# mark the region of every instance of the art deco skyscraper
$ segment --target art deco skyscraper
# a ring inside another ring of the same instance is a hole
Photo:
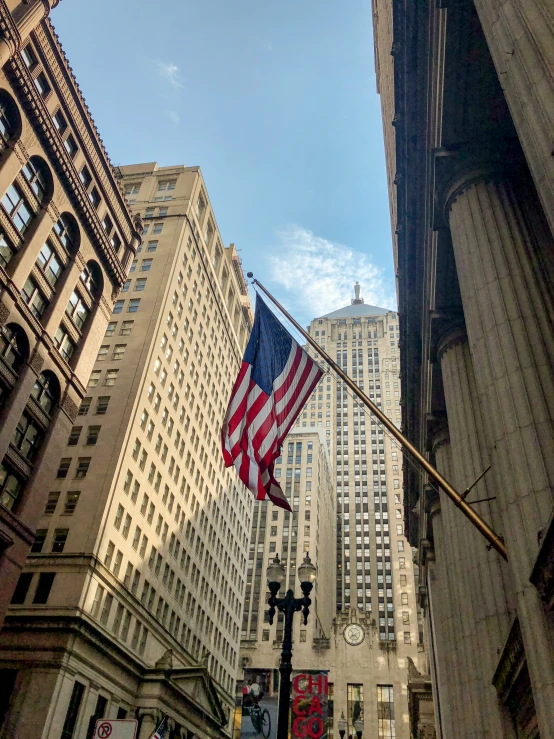
[[[320,525],[317,549],[335,552],[335,563],[319,562],[319,601],[325,589],[331,587],[336,611],[331,625],[315,613],[308,640],[300,625],[294,649],[294,665],[299,669],[328,669],[332,693],[329,731],[337,737],[336,721],[344,710],[352,734],[353,711],[361,707],[368,735],[384,739],[409,736],[407,690],[409,661],[424,666],[414,587],[414,574],[410,547],[404,537],[402,489],[402,452],[398,443],[391,438],[338,378],[326,373],[305,406],[283,448],[283,458],[275,470],[295,505],[290,526],[298,528],[295,557],[298,562],[302,518],[308,510],[304,499],[315,494],[309,477],[305,476],[304,458],[296,453],[297,435],[318,432],[328,450],[332,473],[335,519],[332,531],[336,541],[329,547],[328,532]],[[365,304],[357,284],[352,304],[313,320],[308,329],[311,336],[399,427],[400,421],[398,318],[396,312]],[[249,557],[256,556],[258,565],[248,572],[247,595],[253,593],[244,614],[241,650],[244,665],[269,668],[277,666],[279,630],[262,622],[266,599],[266,584],[256,586],[257,574],[275,549],[285,552],[285,534],[267,516],[255,517]],[[309,350],[313,357],[321,359],[320,353]],[[264,642],[274,645],[273,653]],[[247,619],[250,612],[259,617]]]
[[[196,167],[163,167],[151,164],[122,167],[123,185],[132,209],[144,218],[143,242],[116,303],[88,383],[88,388],[49,487],[48,501],[23,575],[27,588],[19,588],[1,637],[3,674],[14,683],[5,724],[11,736],[88,738],[98,717],[138,717],[140,739],[149,739],[163,713],[178,736],[221,737],[227,731],[237,668],[247,551],[253,500],[233,471],[224,470],[219,439],[222,420],[251,326],[251,307],[235,247],[223,248],[200,170]],[[38,606],[27,593],[29,582],[45,573],[54,581],[47,600]]]

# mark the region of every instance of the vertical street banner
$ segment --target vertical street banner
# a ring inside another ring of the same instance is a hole
[[[327,739],[328,713],[328,671],[308,671],[293,671],[292,676],[291,730],[291,739]]]
[[[245,739],[276,739],[277,733],[277,717],[279,674],[277,669],[245,668],[243,680],[238,682],[238,689],[236,702],[234,738]]]

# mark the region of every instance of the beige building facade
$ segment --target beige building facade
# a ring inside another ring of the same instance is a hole
[[[466,500],[504,539],[509,559],[505,563],[425,476],[413,468],[404,471],[404,499],[407,531],[412,545],[418,548],[419,587],[435,697],[437,735],[445,738],[554,737],[553,559],[554,443],[554,298],[554,170],[552,152],[554,30],[551,4],[530,0],[394,3],[376,1],[374,5],[375,44],[381,63],[379,69],[397,269],[401,346],[403,427],[409,438],[461,492],[471,487]]]
[[[311,536],[317,536],[316,549],[327,553],[326,559],[318,563],[318,597],[331,588],[325,601],[325,617],[320,619],[319,612],[311,614],[308,629],[296,623],[293,662],[294,669],[328,669],[332,695],[329,734],[338,739],[337,721],[344,711],[351,734],[354,705],[362,707],[366,736],[409,738],[408,669],[425,671],[426,666],[418,620],[411,548],[404,536],[404,512],[402,502],[402,453],[396,442],[382,429],[340,380],[326,373],[304,408],[283,447],[283,455],[275,470],[293,505],[292,526],[298,525],[296,548],[300,551],[303,517],[309,509],[305,500],[328,496],[326,488],[316,490],[307,470],[304,458],[296,453],[299,435],[316,433],[329,454],[333,518],[332,525],[309,526]],[[309,334],[399,426],[400,422],[398,319],[396,312],[365,304],[357,284],[351,304],[310,322]],[[247,601],[243,618],[241,653],[244,667],[278,667],[280,652],[279,627],[263,623],[266,600],[265,564],[272,550],[286,551],[280,526],[271,527],[270,516],[283,516],[269,511],[254,521],[249,555],[265,559],[247,578]],[[322,355],[309,350],[317,361]],[[328,556],[332,547],[333,561]]]
[[[250,304],[236,249],[223,246],[200,170],[196,167],[160,167],[152,163],[121,168],[123,189],[133,210],[144,218],[142,241],[115,303],[89,375],[86,394],[58,456],[50,461],[55,472],[47,479],[48,495],[33,546],[0,638],[0,662],[3,675],[13,683],[1,737],[90,739],[96,718],[138,718],[140,739],[149,739],[161,717],[167,715],[171,737],[222,737],[229,732],[238,659],[248,543],[253,505],[252,496],[223,465],[219,436],[222,419],[252,323]],[[47,572],[53,582],[47,599],[38,606],[27,583],[40,577]]]
[[[116,297],[140,241],[141,224],[133,221],[118,181],[70,67],[47,16],[52,2],[1,2],[0,7],[0,267],[0,583],[0,629],[45,506],[48,491],[44,481],[54,476],[56,461],[62,455]],[[37,603],[44,602],[52,585],[50,575],[37,575],[29,585],[29,597]]]

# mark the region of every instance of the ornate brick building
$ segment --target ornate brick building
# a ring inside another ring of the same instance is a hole
[[[551,4],[534,0],[413,2],[396,0],[391,5],[375,0],[374,15],[379,82],[382,101],[398,283],[404,431],[461,492],[471,487],[466,500],[506,540],[508,563],[502,560],[442,493],[411,467],[405,469],[404,489],[407,532],[419,552],[421,602],[425,609],[439,737],[554,737],[554,656],[551,612],[553,572],[554,402],[554,160],[552,155],[554,96],[554,25]]]
[[[46,502],[47,490],[42,481],[55,473],[54,468],[75,418],[116,295],[120,289],[140,238],[111,165],[47,14],[49,2],[0,3],[0,179],[0,581],[0,625],[3,620]],[[45,597],[52,583],[47,572],[31,585],[37,603]]]

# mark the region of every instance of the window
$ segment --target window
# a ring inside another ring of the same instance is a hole
[[[54,344],[63,358],[67,361],[69,361],[76,347],[75,343],[71,339],[66,329],[61,325],[60,325],[54,337]]]
[[[90,376],[87,384],[87,388],[93,388],[97,386],[101,375],[101,370],[93,370]]]
[[[82,400],[78,413],[79,416],[84,416],[88,415],[88,413],[92,399],[93,398],[87,397]]]
[[[113,360],[118,361],[118,360],[122,360],[124,355],[127,344],[117,344],[114,348],[113,356]]]
[[[80,495],[80,491],[68,491],[66,497],[63,515],[73,515],[77,505]]]
[[[57,402],[59,395],[59,388],[57,379],[52,372],[48,371],[40,374],[35,382],[32,392],[32,396],[46,413],[50,415],[53,407]]]
[[[82,299],[77,292],[73,291],[66,308],[66,313],[71,319],[74,324],[78,329],[82,329],[83,326],[88,316],[89,312],[88,308],[84,303]]]
[[[16,249],[2,231],[0,231],[0,265],[5,268],[10,261],[12,257],[16,252]],[[1,124],[1,117],[0,122]],[[1,135],[1,128],[0,133]]]
[[[59,278],[63,270],[63,266],[51,244],[47,241],[43,246],[37,258],[37,263],[44,274],[49,283],[54,286]]]
[[[91,460],[91,457],[86,458],[78,458],[78,462],[76,471],[75,475],[75,479],[84,479],[87,475]]]
[[[49,573],[43,572],[39,574],[39,578],[33,601],[34,604],[46,604],[55,578],[55,573]]]
[[[50,515],[54,513],[60,496],[60,491],[53,491],[55,492],[50,492],[47,501],[44,512],[45,515]]]
[[[120,335],[130,335],[133,327],[134,321],[130,320],[126,321],[123,321],[120,333]]]
[[[82,182],[84,186],[88,191],[88,189],[92,182],[92,177],[87,167],[83,166],[79,175]]]
[[[411,642],[411,635],[409,631],[405,631],[404,634],[404,643],[406,644],[410,644]]]
[[[86,441],[86,445],[96,445],[100,432],[101,426],[89,426],[88,428]]]
[[[2,204],[13,221],[16,228],[21,235],[26,230],[33,216],[32,212],[20,189],[16,185],[12,184],[2,199]]]
[[[114,335],[117,326],[117,322],[115,321],[113,322],[109,322],[106,329],[105,335],[106,337],[110,337]],[[107,349],[108,345],[105,345],[106,349],[105,355],[106,353],[107,355]],[[104,347],[103,345],[100,349],[102,350]]]
[[[131,264],[131,266],[129,272],[131,273],[136,271],[136,268],[138,261],[137,259],[134,259]]]
[[[131,284],[131,280],[129,279],[125,281],[122,288],[122,292],[127,292],[129,289]]]
[[[62,553],[64,550],[68,534],[69,529],[56,529],[54,533],[54,538],[52,546],[52,553]]]
[[[12,442],[28,460],[32,462],[36,456],[44,435],[44,433],[32,417],[25,413],[23,413],[16,428]]]
[[[109,387],[114,386],[116,382],[119,370],[117,369],[111,369],[107,370],[105,379],[103,385]]]
[[[32,69],[38,64],[37,59],[34,51],[31,45],[29,44],[20,52],[24,62],[28,69]]]
[[[392,739],[396,736],[395,727],[394,696],[392,685],[377,685],[377,692],[378,722],[378,739]]]
[[[83,696],[85,690],[85,686],[79,682],[75,681],[65,719],[60,739],[73,739],[75,729]]]
[[[95,208],[97,210],[101,202],[101,198],[98,191],[96,187],[93,187],[89,194],[89,199],[92,204]]]
[[[147,279],[148,278],[138,278],[135,282],[135,291],[144,291]]]
[[[31,553],[41,553],[43,549],[46,538],[48,531],[47,529],[36,529],[35,537],[30,549]]]
[[[62,479],[66,478],[71,464],[71,458],[61,458],[56,477]]]
[[[69,155],[73,160],[78,151],[78,146],[74,137],[71,133],[65,138],[63,143],[65,148]]]
[[[23,287],[21,294],[23,300],[28,306],[35,317],[40,320],[43,313],[48,304],[46,300],[40,291],[33,278],[28,278]]]
[[[356,735],[352,724],[359,719],[364,720],[364,707],[363,684],[347,684],[347,709],[348,729],[347,734]]]
[[[152,233],[153,235],[160,234],[162,233],[163,227],[164,224],[160,222],[161,223],[154,223],[153,226]]]
[[[160,180],[158,183],[158,192],[169,192],[174,190],[177,180]]]
[[[35,85],[41,97],[46,98],[51,90],[50,86],[44,73],[40,72],[35,79]]]
[[[11,604],[22,604],[24,603],[33,577],[33,573],[26,572],[20,574],[17,584],[11,599]]]
[[[140,299],[131,299],[129,302],[128,310],[127,312],[133,313],[138,311],[140,303]]]
[[[117,300],[114,305],[112,313],[113,312],[114,314],[118,314],[122,312],[125,301],[123,300]]]
[[[98,415],[104,415],[107,411],[111,396],[100,396],[97,400],[96,409],[95,413]]]
[[[157,240],[153,240],[148,242],[146,251],[151,253],[156,251],[158,245],[158,241]]]
[[[153,260],[151,259],[143,259],[141,263],[141,266],[140,271],[150,271],[152,264]]]
[[[74,446],[78,444],[80,436],[82,430],[82,426],[73,426],[69,436],[68,442],[68,446]]]

